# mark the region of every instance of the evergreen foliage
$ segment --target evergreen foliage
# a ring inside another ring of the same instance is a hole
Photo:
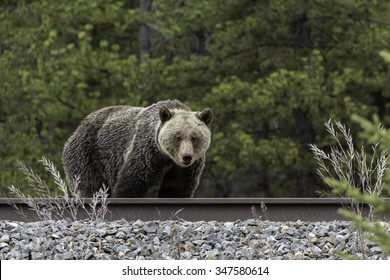
[[[390,214],[390,202],[383,197],[390,197],[390,189],[389,172],[383,172],[389,168],[384,168],[383,164],[389,164],[386,157],[384,162],[377,161],[377,163],[368,167],[359,170],[357,176],[360,178],[366,177],[371,181],[380,184],[373,190],[366,188],[360,188],[343,179],[325,178],[325,182],[333,187],[333,191],[334,195],[344,197],[350,200],[352,205],[349,209],[340,209],[339,211],[343,216],[352,221],[353,224],[358,230],[361,235],[361,253],[360,257],[364,258],[367,247],[365,239],[367,238],[379,245],[383,252],[384,256],[390,256],[390,225],[387,219],[383,221],[383,217],[388,217]],[[390,131],[384,128],[378,129],[378,117],[372,121],[353,115],[353,120],[359,123],[363,129],[362,136],[370,142],[376,142],[380,138],[380,148],[384,151],[390,151]],[[363,203],[370,206],[370,213],[366,217],[360,210]],[[376,144],[373,155],[371,162],[375,162],[376,157]],[[356,258],[356,256],[352,256],[341,254],[344,258]],[[384,181],[376,182],[380,173],[379,177],[384,177]]]
[[[52,160],[59,168],[63,145],[84,116],[95,110],[106,106],[123,104],[145,106],[162,99],[180,99],[196,111],[208,106],[214,110],[213,137],[198,196],[214,197],[243,196],[313,196],[321,186],[308,144],[313,143],[326,150],[332,143],[322,125],[324,119],[337,119],[353,129],[352,114],[371,117],[375,112],[385,127],[390,123],[387,102],[390,96],[390,88],[387,66],[381,56],[386,56],[390,34],[388,16],[390,5],[387,1],[308,1],[190,0],[186,1],[112,0],[53,1],[47,0],[4,0],[0,4],[0,190],[4,194],[7,185],[23,186],[23,176],[18,172],[17,162],[22,161],[28,166],[34,166],[43,155]]]

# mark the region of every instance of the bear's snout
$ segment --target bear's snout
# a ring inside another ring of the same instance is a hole
[[[184,154],[182,157],[182,160],[185,165],[189,165],[191,163],[192,159],[192,155],[187,153],[188,154]]]
[[[187,139],[185,139],[181,141],[178,153],[178,157],[180,162],[183,166],[188,166],[192,164],[193,162],[194,153],[194,149],[191,141]]]

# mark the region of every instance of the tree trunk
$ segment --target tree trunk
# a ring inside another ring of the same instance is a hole
[[[308,19],[307,14],[307,4],[306,0],[300,0],[299,4],[300,6],[300,10],[298,14],[298,16],[292,24],[292,29],[294,36],[294,42],[293,42],[295,49],[299,49],[306,48],[311,46],[311,32],[310,28],[307,24]]]
[[[304,110],[301,108],[297,108],[294,110],[295,126],[295,136],[298,141],[300,145],[299,154],[299,160],[304,161],[306,156],[308,152],[308,146],[310,143],[314,143],[314,130],[310,119],[308,115],[308,109]],[[299,197],[315,197],[315,187],[316,182],[312,171],[303,169],[306,166],[302,163],[300,171],[298,171],[296,175],[297,187],[297,193]]]
[[[140,51],[139,57],[141,64],[145,63],[147,58],[150,54],[151,48],[150,29],[146,23],[145,18],[148,12],[151,10],[152,0],[141,0],[140,3],[140,12],[142,17],[142,21],[140,25],[139,33],[139,37]]]

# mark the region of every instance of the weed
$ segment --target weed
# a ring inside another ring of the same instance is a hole
[[[35,192],[35,196],[27,195],[23,193],[20,189],[12,185],[8,188],[12,196],[21,199],[27,204],[30,209],[34,211],[40,220],[45,220],[64,219],[69,217],[74,221],[78,219],[80,209],[86,213],[90,220],[104,220],[108,210],[108,199],[109,193],[108,188],[103,186],[92,198],[88,208],[77,187],[80,179],[74,178],[73,184],[74,188],[69,187],[65,180],[63,180],[59,172],[51,161],[44,157],[40,160],[46,171],[52,175],[55,184],[59,190],[59,194],[52,192],[44,181],[32,169],[27,167],[24,163],[19,162],[19,170],[23,173],[28,184]],[[27,218],[23,210],[14,203],[10,202],[13,207],[25,218]]]
[[[317,170],[318,174],[331,189],[333,194],[341,196],[348,201],[346,206],[358,217],[363,217],[362,213],[363,205],[362,200],[357,199],[357,195],[351,195],[351,191],[355,193],[361,193],[368,196],[381,196],[383,188],[383,181],[387,167],[387,151],[378,151],[379,142],[375,142],[371,147],[372,153],[368,155],[363,147],[360,149],[355,149],[353,138],[350,132],[344,125],[339,122],[335,122],[335,127],[330,119],[324,123],[328,133],[330,134],[332,139],[336,142],[336,145],[331,147],[329,154],[315,146],[317,145],[309,144],[311,149],[319,166]],[[365,241],[364,230],[362,227],[357,227],[357,241],[360,251],[364,258],[367,247]],[[368,218],[368,222],[374,222],[374,203],[367,202],[369,209]],[[340,191],[342,185],[351,187],[349,193]],[[379,133],[383,127],[379,125]]]
[[[330,153],[326,153],[315,145],[311,144],[309,145],[319,166],[317,170],[318,174],[333,191],[336,187],[334,183],[336,181],[344,182],[365,194],[376,195],[380,196],[383,188],[382,184],[386,169],[387,155],[386,151],[378,151],[379,142],[374,143],[371,147],[372,149],[372,154],[368,155],[363,147],[359,150],[355,149],[350,130],[347,130],[345,126],[339,122],[335,122],[336,129],[330,120],[323,123],[334,141],[336,141],[336,145],[331,147]],[[349,208],[358,214],[362,215],[362,204],[358,203],[353,197],[347,197]],[[373,205],[369,203],[369,220],[373,221]],[[345,141],[345,145],[340,138],[340,132]]]

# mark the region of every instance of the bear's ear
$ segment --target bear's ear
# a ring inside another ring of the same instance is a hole
[[[164,123],[169,120],[171,119],[172,115],[171,111],[165,106],[164,106],[160,108],[159,112],[159,116],[162,123]]]
[[[197,114],[197,117],[207,125],[209,125],[211,122],[213,117],[213,113],[211,109],[207,108],[205,109],[201,112]]]

